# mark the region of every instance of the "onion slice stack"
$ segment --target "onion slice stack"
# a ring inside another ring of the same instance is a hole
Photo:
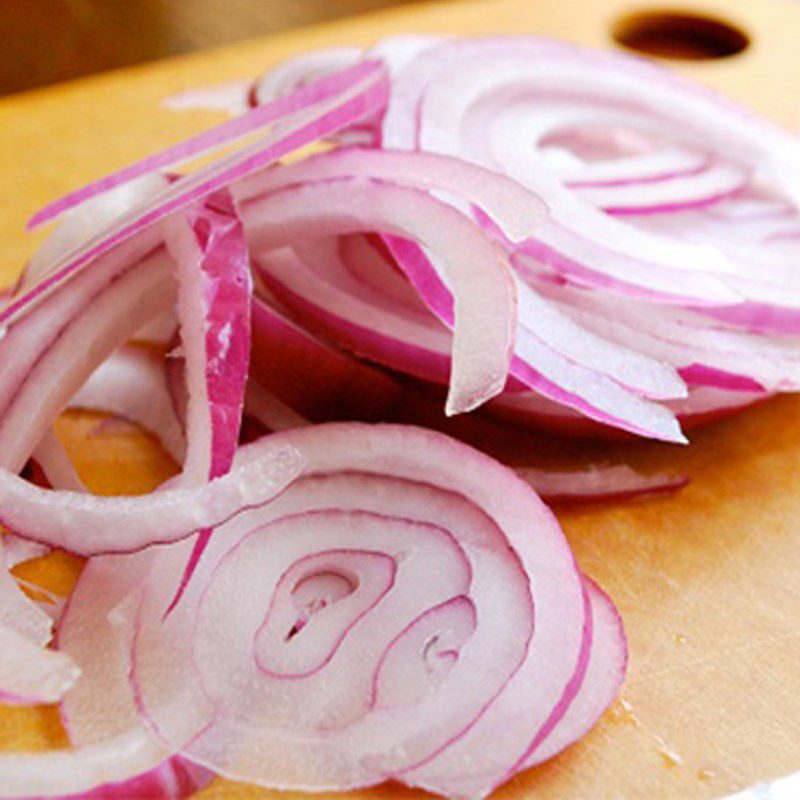
[[[585,331],[571,335],[587,353],[592,334],[677,370],[689,387],[689,398],[653,395],[689,426],[732,412],[779,391],[793,391],[800,317],[795,263],[800,232],[795,185],[800,164],[800,147],[793,136],[724,98],[639,59],[531,37],[491,38],[393,37],[357,55],[349,49],[300,55],[259,79],[250,94],[253,102],[277,98],[319,76],[327,64],[340,66],[366,58],[382,58],[392,77],[388,109],[367,126],[359,122],[339,144],[363,141],[387,155],[399,149],[452,156],[512,179],[545,201],[549,216],[511,235],[483,204],[473,202],[471,212],[508,254],[521,282],[553,303]],[[516,421],[576,432],[607,435],[610,426],[631,430],[630,421],[602,418],[596,411],[536,386],[528,398],[505,396],[494,403]],[[367,173],[387,179],[377,151],[360,155],[342,150],[292,166],[286,173],[265,176],[265,186],[284,184],[294,172],[298,180]],[[391,351],[390,342],[377,347],[360,334],[353,350],[418,377],[426,359],[415,355],[415,370]],[[307,265],[330,281],[331,265]],[[336,341],[348,344],[337,320]],[[333,320],[315,309],[315,323]],[[444,185],[435,195],[454,201]],[[580,389],[591,385],[587,377],[580,378]]]
[[[526,37],[468,39],[414,36],[296,58],[255,81],[188,98],[235,109],[237,117],[58,199],[33,217],[32,226],[59,221],[0,309],[0,520],[9,532],[0,555],[0,700],[20,704],[59,702],[72,751],[0,755],[0,785],[9,797],[187,795],[216,775],[292,791],[344,790],[394,780],[453,798],[483,798],[512,776],[560,752],[591,728],[618,692],[626,666],[625,632],[611,600],[580,572],[554,517],[541,502],[606,501],[677,489],[684,476],[641,475],[624,464],[587,465],[572,472],[531,466],[528,454],[510,469],[456,438],[499,452],[491,434],[513,422],[596,436],[617,433],[685,443],[683,428],[800,387],[800,193],[800,146],[794,137],[716,95],[637,59]],[[64,408],[103,409],[153,432],[176,462],[176,476],[146,496],[101,498],[88,491],[54,434],[53,423]],[[53,636],[53,622],[7,570],[48,546],[90,558]],[[50,489],[23,479],[33,459]],[[297,151],[322,143],[325,151],[297,159]]]
[[[346,789],[396,779],[453,797],[482,796],[545,750],[551,755],[589,727],[615,695],[624,671],[626,652],[619,622],[608,599],[582,578],[555,520],[527,485],[491,459],[440,434],[408,426],[349,424],[314,426],[269,437],[302,452],[309,464],[303,476],[270,505],[246,512],[217,529],[179,605],[162,620],[191,548],[191,541],[134,556],[96,559],[83,575],[61,628],[61,647],[91,674],[86,686],[68,696],[63,709],[75,742],[94,745],[100,730],[112,735],[140,720],[171,750],[224,775],[281,789]],[[93,626],[110,623],[118,640],[111,658],[95,659]],[[258,442],[243,449],[250,453],[264,446]]]

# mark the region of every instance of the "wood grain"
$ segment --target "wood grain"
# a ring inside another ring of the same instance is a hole
[[[717,796],[800,768],[800,584],[796,578],[800,552],[800,401],[786,396],[693,435],[689,448],[648,445],[570,445],[532,437],[531,453],[558,451],[562,460],[621,455],[644,467],[686,468],[694,482],[676,497],[559,514],[582,566],[608,590],[622,610],[631,640],[631,666],[622,699],[587,738],[551,763],[519,777],[496,795],[505,800],[541,798],[696,798]],[[151,65],[0,102],[0,133],[2,278],[12,278],[35,241],[22,235],[23,220],[40,204],[66,190],[198,130],[218,118],[208,114],[171,115],[157,107],[163,96],[197,83],[228,80],[254,73],[295,51],[339,43],[364,43],[397,31],[532,32],[568,38],[599,46],[611,46],[609,31],[614,20],[634,7],[625,0],[589,3],[558,0],[463,1],[401,9]],[[796,44],[800,7],[782,0],[707,0],[698,8],[739,24],[752,37],[751,47],[739,56],[717,61],[679,64],[682,70],[796,129],[800,128],[800,66]],[[149,449],[153,443],[88,442],[84,421],[72,419],[60,424],[88,479],[99,485],[114,471],[132,486],[165,466]],[[0,714],[0,739],[8,746],[47,746],[58,740],[51,712]],[[201,798],[294,798],[219,780],[201,794]],[[391,786],[350,795],[361,800],[420,796]],[[51,580],[75,573],[75,564],[35,566]]]

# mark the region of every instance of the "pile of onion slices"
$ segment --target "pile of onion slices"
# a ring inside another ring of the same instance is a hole
[[[300,56],[255,81],[173,97],[171,106],[229,108],[228,121],[55,201],[34,216],[32,226],[59,220],[0,308],[0,521],[8,532],[0,546],[0,698],[17,704],[59,703],[72,750],[0,754],[0,786],[7,797],[186,797],[217,775],[286,790],[345,790],[394,780],[453,798],[478,798],[581,738],[613,700],[624,677],[627,654],[622,622],[608,597],[580,572],[556,520],[541,501],[621,498],[680,487],[683,477],[640,475],[624,465],[590,466],[581,472],[509,467],[433,428],[470,438],[513,422],[592,435],[620,434],[683,443],[683,424],[695,424],[798,386],[800,290],[792,263],[800,236],[795,197],[800,149],[792,136],[717,96],[638,60],[531,38],[398,37],[364,51],[348,48]],[[52,422],[65,408],[101,409],[154,433],[181,471],[148,496],[102,497],[90,494],[53,432]],[[53,547],[89,558],[78,583],[57,617],[57,648],[51,648],[53,617],[29,597],[7,569]],[[315,155],[283,161],[313,144]],[[177,171],[202,156],[204,167]]]

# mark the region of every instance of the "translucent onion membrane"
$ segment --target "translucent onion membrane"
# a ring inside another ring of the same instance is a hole
[[[580,575],[557,523],[528,486],[495,461],[440,434],[413,427],[342,423],[309,427],[269,437],[302,452],[309,462],[304,475],[270,505],[247,511],[216,530],[179,605],[163,619],[193,544],[189,541],[135,555],[95,558],[83,573],[61,625],[59,643],[84,671],[84,679],[63,702],[65,720],[80,754],[146,725],[165,749],[236,779],[287,789],[343,789],[395,779],[453,797],[482,796],[518,770],[560,750],[591,725],[616,694],[626,663],[624,636],[611,602]],[[0,761],[2,784],[14,793],[47,791],[48,781],[30,776],[7,780]],[[103,630],[107,657],[97,658],[97,629]]]

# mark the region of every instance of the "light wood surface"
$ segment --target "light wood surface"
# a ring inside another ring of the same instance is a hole
[[[692,435],[692,444],[685,448],[641,444],[602,446],[533,445],[559,447],[559,459],[622,455],[645,467],[668,466],[689,470],[693,483],[676,497],[559,514],[583,568],[611,593],[625,618],[630,639],[632,662],[622,698],[589,736],[551,763],[521,776],[496,794],[500,798],[678,798],[719,796],[744,786],[800,769],[800,581],[800,401],[786,396]],[[406,8],[129,70],[0,102],[0,139],[2,278],[11,279],[36,241],[22,234],[23,220],[46,200],[216,121],[211,114],[172,115],[158,108],[160,98],[188,86],[251,75],[295,51],[341,43],[364,43],[398,31],[527,32],[557,36],[607,47],[612,22],[632,8],[626,0],[583,2],[560,0],[497,0]],[[710,62],[678,63],[679,68],[794,128],[800,130],[800,49],[800,6],[786,0],[708,0],[699,6],[678,5],[693,11],[707,11],[739,24],[752,38],[752,46],[740,56]],[[83,414],[61,421],[60,429],[89,481],[108,492],[144,488],[170,467],[150,442],[130,430],[88,437],[94,421]],[[63,744],[53,711],[1,710],[0,741],[11,748]],[[25,573],[65,589],[78,564],[62,556],[55,564],[32,564]],[[201,798],[290,797],[216,780]],[[421,796],[389,785],[352,795],[362,800]]]

